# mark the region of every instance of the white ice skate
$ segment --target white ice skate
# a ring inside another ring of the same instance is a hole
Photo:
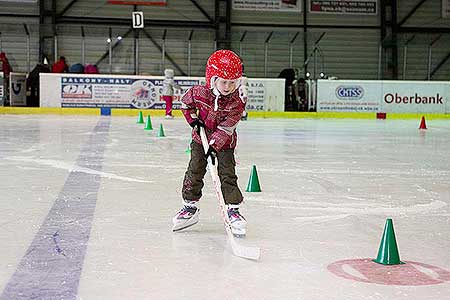
[[[174,116],[172,115],[167,115],[166,114],[165,119],[174,119]]]
[[[196,224],[199,220],[199,213],[200,209],[196,207],[196,203],[194,202],[184,202],[183,200],[183,206],[181,210],[173,217],[173,226],[172,230],[174,231],[178,231],[187,228]]]
[[[231,226],[231,230],[234,236],[237,237],[245,237],[246,233],[246,228],[247,222],[244,217],[240,214],[239,209],[239,205],[227,205],[227,212],[230,220]]]

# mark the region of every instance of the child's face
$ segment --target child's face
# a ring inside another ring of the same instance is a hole
[[[221,94],[225,96],[230,94],[234,92],[236,88],[237,82],[237,80],[228,80],[220,78],[218,78],[215,83],[216,85],[216,87]]]

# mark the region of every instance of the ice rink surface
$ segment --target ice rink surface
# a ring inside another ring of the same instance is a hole
[[[249,223],[247,236],[241,244],[261,247],[262,255],[258,263],[233,256],[227,242],[210,176],[206,175],[199,223],[183,232],[171,233],[171,219],[181,206],[181,183],[190,157],[186,152],[190,138],[190,130],[183,119],[152,118],[154,131],[146,131],[132,117],[0,115],[0,299],[100,299],[346,299],[450,299],[450,122],[446,120],[427,121],[428,130],[418,130],[419,120],[336,120],[294,119],[290,120],[260,119],[241,122],[238,128],[237,171],[246,202],[241,210]],[[386,218],[392,217],[401,258],[407,264],[399,266],[383,266],[365,259],[376,258]],[[257,167],[262,193],[244,193],[253,164]],[[156,137],[159,124],[163,124],[166,137]]]

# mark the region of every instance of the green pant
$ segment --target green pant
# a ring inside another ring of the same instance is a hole
[[[191,144],[191,156],[187,171],[186,171],[183,183],[182,194],[183,199],[187,201],[198,201],[202,195],[202,189],[204,185],[203,180],[206,170],[207,162],[202,145],[200,145],[193,141]],[[224,198],[226,204],[240,204],[244,198],[237,184],[237,177],[235,171],[235,166],[234,149],[227,149],[218,152],[217,157],[216,164],[218,164],[218,173],[221,184],[221,188]]]

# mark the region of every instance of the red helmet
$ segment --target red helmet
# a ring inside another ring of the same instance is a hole
[[[213,53],[209,58],[207,62],[206,69],[206,84],[208,88],[211,88],[211,80],[215,77],[219,77],[224,79],[231,80],[238,79],[242,77],[242,62],[240,58],[237,54],[230,50],[218,50]]]

